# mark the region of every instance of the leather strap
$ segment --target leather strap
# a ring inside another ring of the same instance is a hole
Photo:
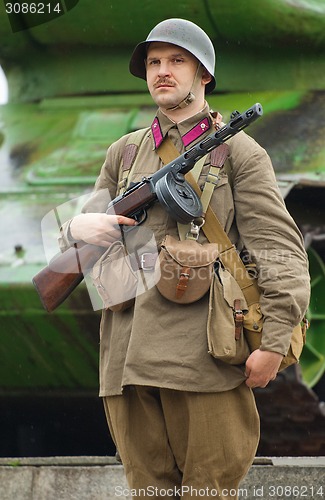
[[[140,129],[132,133],[129,137],[127,141],[123,152],[122,161],[122,168],[121,166],[122,173],[121,178],[118,183],[118,194],[124,193],[128,185],[128,181],[131,177],[135,166],[135,161],[137,157],[139,148],[145,136],[150,129],[146,128],[144,129]]]
[[[179,280],[176,286],[176,297],[177,299],[181,299],[187,288],[189,279],[190,277],[190,268],[185,266],[183,267],[182,267],[180,275]]]
[[[239,341],[242,332],[243,326],[244,316],[243,312],[241,308],[241,300],[239,299],[235,299],[234,302],[234,313],[235,333],[235,339]]]

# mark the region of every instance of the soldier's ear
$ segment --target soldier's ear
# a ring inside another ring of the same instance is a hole
[[[208,71],[203,67],[202,75],[201,79],[203,84],[206,85],[210,82],[211,82],[212,78],[212,77]]]

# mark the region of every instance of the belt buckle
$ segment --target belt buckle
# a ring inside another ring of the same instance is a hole
[[[154,265],[146,266],[146,257],[148,257],[152,258],[153,254],[148,252],[147,253],[143,253],[140,258],[141,269],[144,271],[151,271],[154,267]]]

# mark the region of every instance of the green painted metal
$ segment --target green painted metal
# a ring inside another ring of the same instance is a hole
[[[30,280],[31,273],[35,273],[37,266],[24,267],[25,278],[29,278],[28,282],[23,282],[23,274],[16,274],[17,283],[7,283],[0,285],[0,297],[2,306],[0,311],[1,331],[0,351],[1,355],[0,378],[0,394],[4,391],[16,394],[37,389],[39,391],[52,390],[59,394],[74,392],[80,393],[93,392],[98,384],[98,331],[98,318],[92,310],[87,305],[87,295],[81,288],[77,293],[72,302],[65,304],[59,312],[47,317],[39,308],[39,300],[37,294],[31,289]],[[6,277],[0,272],[1,280]],[[77,308],[80,301],[83,307]]]
[[[131,51],[135,43],[145,38],[149,30],[158,22],[168,17],[185,17],[197,23],[208,32],[214,42],[217,53],[217,77],[219,91],[238,91],[264,88],[267,81],[269,88],[284,90],[295,88],[309,89],[311,80],[314,89],[323,89],[325,84],[324,38],[324,5],[322,1],[284,0],[247,0],[236,0],[236,2],[207,0],[200,2],[193,0],[177,2],[167,0],[157,8],[156,4],[148,0],[141,2],[141,9],[133,1],[103,3],[99,4],[90,0],[82,0],[71,10],[60,18],[23,31],[12,33],[5,11],[5,4],[0,4],[0,60],[10,81],[10,100],[19,102],[57,96],[94,94],[116,92],[145,91],[145,83],[129,76],[126,70]]]
[[[156,23],[168,17],[184,17],[197,23],[210,34],[217,51],[217,91],[208,99],[212,109],[220,111],[226,121],[235,107],[241,111],[257,101],[263,103],[264,117],[248,130],[268,151],[273,160],[279,184],[287,195],[288,207],[302,230],[308,225],[321,231],[324,225],[322,206],[325,184],[325,9],[323,1],[311,0],[217,0],[184,0],[177,3],[167,0],[158,6],[150,1],[141,2],[141,9],[134,1],[96,3],[92,0],[80,0],[75,7],[59,18],[29,29],[13,33],[2,2],[0,6],[0,60],[9,82],[9,103],[0,107],[0,230],[3,237],[0,244],[0,355],[0,392],[24,392],[49,389],[62,393],[97,392],[98,338],[98,314],[92,311],[85,286],[81,286],[54,314],[49,315],[43,310],[30,279],[46,263],[41,234],[41,220],[50,210],[89,191],[104,160],[107,147],[122,135],[150,124],[155,110],[144,83],[128,74],[128,61],[134,44],[143,39]],[[308,315],[312,320],[301,364],[304,380],[311,387],[323,376],[325,351],[324,286],[324,244],[309,250],[314,293]]]
[[[309,253],[310,271],[312,279],[311,281],[312,293],[311,301],[309,307],[307,317],[310,322],[311,326],[307,332],[307,343],[304,349],[301,364],[305,381],[311,388],[318,382],[325,372],[325,310],[324,306],[325,288],[325,267],[324,263],[315,250],[310,249]]]

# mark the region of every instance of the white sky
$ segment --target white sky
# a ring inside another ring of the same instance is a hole
[[[8,98],[8,90],[7,81],[5,77],[2,69],[0,65],[0,104],[3,104],[7,102]]]

